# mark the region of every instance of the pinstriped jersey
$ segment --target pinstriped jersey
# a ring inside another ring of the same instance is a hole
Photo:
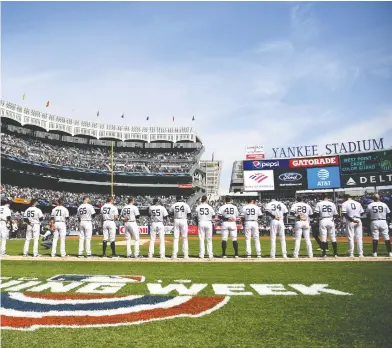
[[[8,205],[5,205],[0,207],[0,218],[2,221],[6,221],[8,217],[12,216],[11,215],[11,210],[10,210]]]
[[[56,206],[52,211],[51,215],[53,218],[55,222],[65,222],[67,217],[69,217],[69,213],[68,209],[63,206]]]
[[[136,220],[136,216],[139,216],[140,214],[139,210],[135,205],[131,204],[124,206],[121,212],[121,216],[126,218],[131,222]]]
[[[296,202],[298,203],[294,203],[291,207],[290,212],[295,214],[297,216],[305,216],[309,221],[309,216],[313,214],[313,210],[312,209],[307,203],[301,202]]]
[[[315,212],[319,214],[320,218],[330,218],[332,219],[334,215],[338,215],[337,211],[336,206],[333,202],[324,200],[319,202],[318,202],[315,208]]]
[[[220,207],[219,211],[219,215],[220,215],[227,219],[229,218],[233,218],[234,220],[238,218],[239,214],[238,210],[236,206],[230,203],[229,203]]]
[[[177,219],[186,219],[188,214],[192,213],[188,204],[184,202],[177,202],[171,206],[170,211],[174,214],[174,218]]]
[[[375,220],[379,219],[386,220],[386,215],[390,213],[390,209],[389,208],[385,203],[381,202],[373,202],[368,205],[366,212],[370,215],[370,220]]]
[[[167,209],[160,205],[154,205],[149,207],[149,213],[151,217],[151,221],[154,222],[163,222],[164,218],[164,217],[168,216],[168,214]]]
[[[269,202],[266,206],[266,211],[270,212],[271,214],[275,216],[279,216],[281,220],[283,220],[284,214],[288,214],[288,210],[285,204],[281,202],[277,201],[271,201],[273,202]]]
[[[25,210],[23,217],[28,219],[30,224],[39,224],[40,222],[40,220],[39,219],[43,217],[43,213],[42,212],[39,208],[35,207],[32,206]]]
[[[196,208],[196,211],[199,223],[201,221],[212,221],[213,216],[215,216],[215,211],[209,204],[203,203]]]
[[[114,221],[115,216],[118,216],[118,209],[114,205],[110,203],[105,203],[101,208],[101,213],[104,221]]]
[[[253,204],[248,204],[243,207],[241,212],[241,216],[243,216],[245,221],[257,221],[260,216],[262,216],[262,214],[261,210],[257,205]]]
[[[350,199],[349,199],[342,204],[342,214],[347,214],[349,217],[354,218],[360,218],[361,216],[364,212],[362,205],[358,202],[354,200]]]
[[[81,221],[91,221],[92,219],[92,215],[96,214],[95,213],[95,211],[92,205],[88,204],[81,204],[78,209],[77,212],[77,216],[79,216]]]

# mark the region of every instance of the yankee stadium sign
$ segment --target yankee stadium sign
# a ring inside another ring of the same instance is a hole
[[[312,156],[333,155],[354,153],[380,150],[384,150],[384,141],[383,137],[378,139],[373,139],[353,141],[338,143],[331,143],[324,146],[325,150],[323,152],[319,150],[318,145],[296,146],[280,148],[272,148],[274,158],[281,158],[304,157]]]

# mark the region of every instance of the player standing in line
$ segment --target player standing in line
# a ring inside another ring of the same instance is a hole
[[[229,232],[233,243],[235,258],[238,258],[238,251],[237,230],[236,219],[240,216],[237,207],[233,205],[230,197],[225,197],[225,204],[219,210],[218,214],[220,218],[223,222],[222,223],[222,227],[221,231],[222,235],[222,257],[227,258],[226,253],[228,236]]]
[[[285,204],[274,199],[266,205],[266,214],[272,218],[270,224],[271,247],[270,254],[270,258],[275,258],[276,250],[276,235],[279,234],[281,244],[282,254],[283,258],[287,258],[287,252],[285,236],[285,231],[284,218],[288,215],[288,210]]]
[[[120,257],[116,254],[115,247],[116,225],[115,223],[118,219],[118,214],[119,216],[118,209],[113,204],[114,201],[112,197],[108,197],[107,201],[101,208],[101,213],[103,220],[103,252],[102,257],[106,257],[107,242],[110,241],[110,244],[112,253],[111,258],[116,258]]]
[[[125,223],[125,228],[126,248],[127,256],[128,258],[132,257],[131,242],[132,236],[135,242],[134,247],[134,257],[137,258],[139,257],[140,243],[140,239],[139,228],[137,222],[140,217],[140,213],[138,208],[134,204],[134,199],[129,197],[128,205],[124,206],[121,212],[121,218]]]
[[[366,210],[367,215],[370,217],[370,226],[372,234],[373,240],[373,256],[377,257],[378,246],[379,234],[381,234],[384,240],[387,250],[389,257],[392,257],[391,247],[387,219],[388,218],[390,219],[391,212],[388,206],[384,203],[380,201],[380,197],[377,193],[374,197],[375,201],[369,204]]]
[[[304,237],[306,244],[308,257],[312,259],[313,255],[312,244],[310,238],[310,219],[313,214],[312,208],[306,203],[304,203],[300,197],[297,197],[297,202],[292,205],[290,212],[290,214],[297,218],[294,228],[295,244],[293,256],[295,258],[299,258],[299,253],[302,235]]]
[[[80,224],[79,231],[80,229],[79,236],[79,248],[78,257],[83,259],[84,255],[84,243],[85,241],[86,253],[86,257],[88,258],[92,256],[91,251],[92,227],[92,219],[96,213],[93,207],[89,202],[89,198],[85,196],[83,199],[83,203],[78,207],[77,214]]]
[[[207,196],[202,196],[201,200],[201,204],[196,208],[196,218],[198,225],[199,246],[200,250],[199,255],[200,258],[204,258],[205,252],[205,239],[207,239],[207,252],[209,258],[213,258],[213,254],[212,235],[213,231],[212,220],[215,215],[215,211],[208,203]]]
[[[258,221],[262,215],[261,209],[256,205],[253,198],[249,198],[248,203],[250,204],[243,206],[241,213],[241,218],[244,222],[245,237],[246,249],[247,258],[251,258],[251,238],[255,239],[254,240],[257,258],[261,258],[261,249],[259,233],[259,225]]]
[[[7,256],[6,251],[6,244],[7,240],[9,237],[9,231],[12,230],[12,222],[11,215],[10,204],[11,203],[7,202],[5,204],[0,207],[0,233],[1,247],[1,251],[0,256],[4,257]]]
[[[66,233],[66,222],[69,218],[69,213],[68,209],[64,207],[64,202],[62,199],[58,199],[58,205],[52,210],[51,217],[51,223],[54,224],[54,232],[53,236],[51,256],[56,257],[57,243],[60,236],[60,253],[61,257],[66,257],[65,245]]]
[[[156,197],[153,201],[153,205],[149,207],[149,216],[150,214],[152,225],[151,223],[150,237],[149,252],[148,257],[151,258],[154,256],[154,250],[156,235],[159,234],[160,244],[160,258],[165,258],[165,233],[164,228],[163,221],[167,219],[168,215],[166,208],[160,205],[159,201]]]
[[[326,251],[328,247],[327,240],[329,234],[330,236],[333,248],[334,257],[338,257],[336,237],[335,224],[334,219],[338,216],[336,205],[328,199],[328,194],[324,192],[323,196],[323,200],[317,203],[314,213],[319,219],[319,228],[322,244],[322,256],[327,258]]]
[[[362,206],[359,202],[353,200],[349,194],[344,195],[345,200],[342,206],[342,214],[345,218],[348,241],[349,247],[348,252],[350,257],[354,257],[354,236],[357,243],[357,249],[359,257],[363,257],[363,231],[361,217],[364,213]]]
[[[24,245],[23,256],[28,256],[28,252],[31,238],[33,240],[33,256],[38,257],[42,256],[38,254],[38,248],[40,233],[40,224],[43,219],[43,214],[41,210],[37,208],[38,202],[36,199],[31,199],[31,206],[25,211],[23,216],[24,220],[27,224],[26,236],[26,240]]]
[[[188,204],[184,202],[181,196],[176,197],[177,202],[171,206],[170,211],[170,215],[174,217],[174,230],[173,249],[172,258],[176,260],[179,246],[179,237],[181,232],[183,243],[183,249],[184,259],[189,257],[188,252],[189,254],[188,247],[188,219],[191,220],[191,210]]]

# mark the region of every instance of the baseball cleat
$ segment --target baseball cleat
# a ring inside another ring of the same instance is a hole
[[[51,257],[54,258],[56,257],[56,254],[52,254]]]
[[[239,256],[237,255],[233,256],[236,258],[239,258]]]
[[[215,257],[213,255],[208,255],[210,256],[207,258],[212,259]]]
[[[310,255],[307,257],[312,258],[313,258],[313,255]]]
[[[275,255],[271,255],[270,258],[275,259]]]
[[[63,258],[69,257],[67,256],[69,255],[65,254],[60,256]]]
[[[171,259],[172,258],[173,259],[177,259],[177,255],[172,255]],[[162,256],[161,257],[162,259]]]
[[[373,257],[377,257],[377,253],[373,253],[372,255]]]
[[[363,254],[358,254],[360,255],[357,257],[362,258],[365,256]]]
[[[40,254],[36,254],[36,255],[33,256],[35,257],[41,257],[41,255]]]
[[[148,253],[148,258],[153,258],[153,255],[149,254]]]
[[[111,258],[120,258],[120,256],[116,254],[112,255],[111,254]]]
[[[165,259],[167,257],[165,255],[161,255],[160,257],[161,259]]]
[[[204,255],[199,255],[200,260],[201,259],[204,259]]]
[[[261,255],[257,255],[257,258],[261,258]]]
[[[5,253],[4,253],[0,255],[0,257],[6,257],[9,255]]]
[[[23,257],[28,257],[28,254],[23,254]]]
[[[226,259],[228,257],[225,255],[223,255],[222,258]]]
[[[392,252],[391,252],[387,255],[390,257],[392,257]]]
[[[285,253],[283,256],[284,259],[287,259],[287,255]]]
[[[326,255],[321,256],[325,259],[329,256]]]
[[[348,256],[353,258],[354,256],[354,254],[348,254],[350,255]]]
[[[189,257],[188,253],[187,255],[186,253],[184,256],[184,259],[188,259]]]
[[[80,255],[79,253],[78,258],[84,258],[84,255]]]
[[[336,258],[338,258],[338,255],[336,254],[333,256]]]
[[[251,255],[247,255],[247,258],[251,258]]]

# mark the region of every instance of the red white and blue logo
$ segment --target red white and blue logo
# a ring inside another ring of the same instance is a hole
[[[259,161],[253,161],[253,164],[254,168],[261,168],[261,162]]]
[[[254,174],[250,176],[250,179],[252,179],[258,183],[260,183],[266,179],[268,178],[268,176],[262,173],[257,173],[259,174]]]
[[[96,294],[36,293],[10,292],[1,292],[0,323],[1,329],[34,331],[39,328],[80,328],[131,325],[140,324],[155,321],[181,317],[199,317],[209,314],[225,305],[230,298],[226,296],[173,296],[131,295],[125,296]],[[143,276],[104,276],[62,275],[51,278],[51,280],[64,281],[63,279],[89,283],[95,280],[112,279],[115,283],[128,282],[140,282],[145,280]]]

